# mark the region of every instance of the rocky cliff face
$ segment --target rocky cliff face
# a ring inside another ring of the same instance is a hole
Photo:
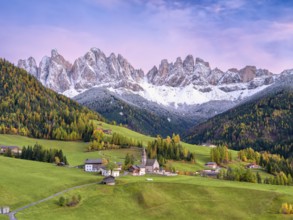
[[[100,49],[92,48],[85,55],[77,58],[72,65],[67,61],[56,50],[52,50],[50,57],[44,56],[38,67],[33,57],[18,62],[18,66],[25,69],[42,82],[45,86],[65,95],[72,97],[84,91],[94,87],[102,87],[118,94],[129,93],[139,95],[147,100],[161,104],[175,107],[187,105],[200,104],[216,100],[238,101],[250,96],[272,84],[283,75],[288,74],[288,70],[278,75],[276,75],[264,69],[258,69],[254,66],[247,66],[240,70],[232,68],[224,72],[217,68],[211,69],[210,64],[202,59],[188,55],[183,61],[179,56],[174,63],[170,63],[165,59],[161,61],[160,65],[153,67],[150,71],[145,74],[142,70],[136,69],[120,54],[117,56],[112,53],[108,58]]]
[[[215,86],[220,85],[242,83],[246,83],[251,82],[255,80],[257,81],[262,77],[267,84],[274,82],[273,81],[272,73],[267,70],[258,69],[254,66],[247,66],[240,70],[234,68],[227,70],[229,71],[224,72],[217,68],[211,70],[209,63],[199,58],[194,59],[192,55],[188,55],[183,62],[179,56],[175,63],[170,63],[166,60],[162,60],[162,61],[158,69],[155,65],[146,75],[149,83],[155,85],[160,86],[165,85],[173,87],[183,87],[191,84],[201,86],[208,86],[210,85]]]
[[[72,66],[69,62],[64,59],[64,57],[58,54],[57,50],[52,50],[51,57],[45,56],[40,63],[38,67],[34,58],[31,57],[26,60],[19,60],[18,67],[22,68],[26,70],[38,79],[41,83],[47,87],[52,89],[57,92],[62,92],[69,89],[71,85],[71,81],[69,75]]]
[[[18,67],[25,69],[25,70],[35,77],[39,79],[38,73],[38,69],[35,59],[32,57],[27,58],[29,59],[23,60],[19,60],[18,63]]]
[[[26,60],[19,60],[18,67],[25,69],[39,80],[43,85],[60,93],[70,89],[88,89],[102,84],[106,85],[110,85],[113,87],[123,87],[128,88],[131,90],[137,91],[141,89],[137,83],[143,79],[144,75],[143,71],[134,69],[128,62],[128,61],[119,54],[117,58],[113,53],[107,58],[103,52],[96,48],[93,48],[83,56],[78,58],[73,65],[64,59],[64,57],[58,54],[57,50],[52,50],[51,57],[45,56],[37,67],[35,59],[31,57]]]

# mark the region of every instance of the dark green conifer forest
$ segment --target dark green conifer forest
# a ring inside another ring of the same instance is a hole
[[[293,155],[293,92],[292,88],[284,88],[280,89],[277,89],[273,92],[262,97],[239,106],[215,117],[189,131],[185,138],[186,142],[199,144],[204,143],[212,143],[218,145],[227,145],[230,149],[234,149],[238,150],[250,147],[257,151],[269,151],[270,153],[279,154],[287,158],[292,157]]]
[[[80,140],[89,141],[90,138],[93,132],[93,125],[90,121],[91,119],[104,120],[98,113],[95,113],[64,96],[58,94],[51,90],[46,88],[32,76],[25,71],[2,59],[0,59],[0,118],[0,133],[5,134],[17,134],[37,138],[65,140]]]

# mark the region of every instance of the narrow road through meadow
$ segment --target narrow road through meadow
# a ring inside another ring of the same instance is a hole
[[[67,192],[75,189],[84,187],[92,185],[97,184],[96,182],[94,183],[86,184],[73,187],[69,188],[54,194],[48,197],[43,199],[29,204],[25,206],[19,208],[13,211],[8,214],[10,220],[17,220],[17,218],[15,216],[16,213],[33,206],[51,199],[57,196]]]

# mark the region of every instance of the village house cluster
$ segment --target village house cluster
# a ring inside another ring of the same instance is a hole
[[[118,177],[120,174],[121,169],[122,171],[122,164],[121,162],[117,162],[115,163],[117,167],[111,170],[104,164],[102,159],[86,159],[85,163],[84,164],[84,170],[87,172],[99,172],[104,176],[111,176]],[[139,165],[131,165],[128,170],[128,172],[134,176],[139,176],[144,175],[147,173],[159,173],[160,169],[159,163],[158,163],[157,159],[147,159],[147,155],[145,149],[143,149],[141,164]]]
[[[104,176],[108,176],[113,175],[111,176],[118,177],[120,174],[120,172],[122,168],[122,163],[119,162],[115,163],[117,167],[112,170],[107,168],[107,166],[103,164],[103,160],[101,159],[88,159],[85,161],[84,170],[87,172],[99,172]]]
[[[12,155],[16,155],[21,154],[22,151],[21,150],[18,146],[0,146],[0,154],[4,154],[9,152],[10,151]]]
[[[120,172],[122,169],[122,163],[118,162],[114,163],[116,164],[116,168],[112,169],[107,168],[107,165],[104,164],[102,159],[86,159],[85,163],[84,164],[84,171],[87,172],[98,172],[105,177],[102,182],[103,184],[112,185],[115,183],[115,177],[119,177],[120,176]],[[160,169],[159,163],[158,163],[157,159],[149,159],[148,160],[146,152],[144,147],[142,153],[142,155],[141,164],[137,165],[132,165],[128,168],[127,172],[132,175],[135,176],[142,176],[148,173],[164,174]]]

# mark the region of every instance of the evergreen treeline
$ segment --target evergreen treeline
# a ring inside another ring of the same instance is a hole
[[[52,149],[43,149],[42,145],[36,144],[33,146],[31,146],[23,147],[21,153],[17,155],[9,154],[5,154],[5,156],[12,157],[16,157],[21,159],[37,161],[43,162],[60,164],[61,162],[65,164],[66,165],[68,165],[68,162],[66,156],[64,155],[62,150]]]
[[[276,175],[281,172],[286,173],[284,174],[288,176],[288,175],[293,176],[293,160],[291,159],[286,159],[283,157],[279,155],[273,154],[271,154],[267,152],[262,152],[260,153],[255,151],[251,148],[246,148],[248,149],[240,150],[238,153],[238,158],[242,160],[242,161],[246,161],[249,160],[254,162],[264,168],[267,172],[271,174]]]
[[[169,137],[169,136],[165,139],[164,139],[159,136],[153,141],[148,143],[147,150],[148,157],[152,159],[157,158],[158,161],[160,165],[164,165],[168,159],[177,160],[185,160],[195,162],[195,154],[190,152],[190,151],[182,146],[180,142],[180,136],[178,135],[173,134],[172,138]]]
[[[12,64],[0,58],[0,101],[0,133],[7,134],[16,134],[38,138],[68,140],[82,140],[89,141],[93,131],[93,126],[90,122],[91,119],[95,119],[102,120],[101,116],[95,113],[64,96],[56,93],[51,90],[46,88],[32,76],[28,74],[25,70],[16,67]]]
[[[287,175],[283,172],[277,173],[275,176],[271,177],[267,177],[263,180],[258,172],[256,174],[251,171],[251,169],[245,169],[241,167],[235,168],[228,167],[228,169],[227,170],[223,169],[222,168],[217,176],[218,179],[221,179],[233,181],[240,181],[245,182],[260,183],[278,185],[293,185],[293,181],[291,175],[285,176]]]
[[[112,137],[111,135],[110,144],[112,144],[117,145],[123,147],[121,148],[125,148],[133,146],[142,147],[142,142],[137,141],[132,138],[129,138],[120,134],[116,133],[113,133]]]
[[[120,134],[114,132],[109,138],[109,136],[105,136],[102,130],[95,130],[92,136],[92,140],[89,145],[88,148],[89,151],[96,150],[114,149],[121,148],[138,147],[142,147],[142,142],[136,140],[132,138],[129,138]]]
[[[135,158],[133,154],[129,155],[127,152],[127,155],[125,157],[124,164],[124,168],[127,169],[132,165],[134,165],[135,161]]]
[[[287,88],[283,89],[278,89],[274,92],[256,100],[251,101],[228,111],[215,117],[200,125],[195,127],[185,138],[187,142],[199,144],[209,142],[218,145],[227,145],[230,149],[234,149],[238,150],[250,147],[258,151],[268,151],[275,154],[279,154],[285,157],[293,157],[293,93],[292,89]]]
[[[232,161],[232,155],[231,153],[226,146],[217,146],[219,147],[212,148],[210,152],[211,161],[214,162],[216,162],[218,164],[225,163],[223,164],[230,162],[228,161]]]
[[[219,179],[221,179],[233,181],[250,182],[254,183],[259,182],[257,183],[262,183],[261,177],[260,177],[259,173],[255,174],[250,170],[252,169],[245,169],[241,167],[235,168],[228,167],[228,169],[227,170],[223,169],[221,169],[217,177]]]
[[[89,100],[81,97],[77,98],[78,102],[101,114],[105,118],[109,121],[115,121],[115,124],[120,124],[127,125],[127,127],[140,133],[147,134],[145,135],[155,136],[159,134],[164,137],[174,132],[177,133],[182,133],[186,131],[186,127],[191,127],[195,122],[196,124],[196,119],[192,120],[188,120],[184,117],[174,117],[169,121],[166,116],[170,114],[170,112],[163,112],[159,114],[153,111],[132,105],[118,98],[113,95],[108,95],[105,92],[103,100],[99,99]],[[97,89],[96,94],[104,93]],[[119,114],[123,111],[123,115]],[[91,90],[95,91],[94,89]]]

